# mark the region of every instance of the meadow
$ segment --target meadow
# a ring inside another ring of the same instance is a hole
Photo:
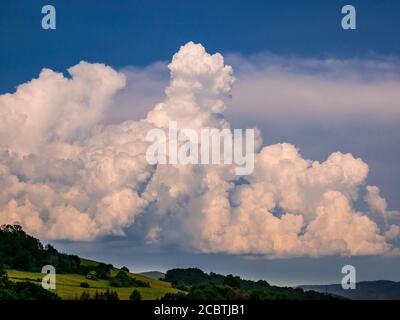
[[[94,295],[96,291],[101,292],[105,291],[108,289],[116,291],[120,300],[129,300],[130,295],[134,289],[138,290],[141,294],[143,300],[153,300],[161,298],[167,293],[176,293],[180,291],[172,287],[170,283],[150,278],[140,274],[128,273],[131,277],[151,284],[149,288],[135,287],[118,288],[110,286],[109,280],[104,280],[100,279],[96,280],[89,280],[84,275],[74,274],[56,274],[56,289],[54,290],[63,300],[71,300],[78,299],[85,290],[91,294],[89,295]],[[22,281],[29,281],[40,285],[44,274],[31,272],[21,271],[13,269],[8,269],[7,273],[10,280],[15,282]],[[91,260],[81,259],[81,265],[95,265],[98,263]],[[88,288],[81,288],[79,283],[86,282],[91,286]],[[121,269],[114,268],[111,272],[112,277],[116,275]]]

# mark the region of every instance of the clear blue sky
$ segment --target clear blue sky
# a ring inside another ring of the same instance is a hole
[[[64,0],[15,0],[0,2],[0,35],[1,39],[0,62],[0,92],[10,91],[19,83],[32,79],[45,66],[57,70],[62,70],[82,60],[105,63],[117,67],[128,65],[144,65],[159,60],[168,60],[179,46],[190,40],[203,43],[210,52],[237,52],[249,54],[268,50],[280,54],[291,54],[307,56],[322,56],[326,55],[345,56],[363,55],[370,51],[382,54],[394,54],[400,52],[400,39],[398,35],[400,2],[395,0],[366,0],[360,1],[322,0],[250,0],[246,1],[238,0],[221,1],[215,0],[173,0],[165,1],[143,0],[118,0],[114,1]],[[357,8],[357,31],[345,32],[341,29],[341,7],[349,2]],[[46,4],[55,5],[57,12],[57,31],[44,31],[41,27],[41,7]]]

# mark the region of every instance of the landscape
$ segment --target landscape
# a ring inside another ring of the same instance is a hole
[[[12,311],[50,308],[75,310],[76,304],[101,313],[126,307],[162,319],[164,306],[175,306],[182,317],[206,315],[246,317],[275,306],[282,317],[285,311],[308,312],[318,305],[326,311],[348,314],[338,306],[372,306],[400,301],[400,40],[400,0],[301,0],[47,0],[1,0],[0,11],[0,301]]]
[[[232,275],[225,276],[213,273],[207,274],[196,268],[168,270],[165,274],[154,272],[139,274],[130,273],[126,266],[119,269],[111,265],[61,253],[51,246],[44,247],[39,240],[26,234],[20,226],[4,225],[0,227],[0,270],[1,274],[0,295],[0,300],[26,299],[31,300],[53,300],[57,299],[72,300],[163,300],[256,300],[267,299],[272,300],[281,299],[306,300],[327,300],[336,298],[312,291],[305,292],[298,288],[282,288],[270,285],[265,280],[256,281],[244,280]],[[41,265],[51,264],[60,272],[56,276],[56,289],[49,292],[41,287],[44,274],[40,273]],[[164,278],[154,279],[154,275],[163,275]],[[131,294],[135,291],[139,292],[137,296]]]
[[[3,225],[0,229],[0,271],[1,275],[0,294],[0,300],[109,300],[153,300],[178,301],[191,300],[341,300],[352,299],[369,300],[384,299],[395,300],[400,299],[400,283],[389,281],[362,282],[357,284],[357,289],[346,291],[339,285],[283,287],[273,286],[264,280],[253,281],[242,279],[238,276],[217,274],[212,272],[208,274],[197,268],[180,268],[169,270],[165,273],[154,271],[139,273],[130,273],[127,267],[116,268],[113,265],[81,258],[77,256],[60,253],[50,245],[44,247],[39,240],[25,233],[19,225]],[[60,272],[56,274],[56,288],[52,290],[46,290],[42,288],[43,277],[47,274],[40,273],[41,265],[51,264]]]

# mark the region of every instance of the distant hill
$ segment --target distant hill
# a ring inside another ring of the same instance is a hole
[[[344,297],[355,300],[400,300],[400,282],[397,282],[385,280],[378,280],[376,281],[366,281],[358,282],[355,289],[344,290],[340,284],[322,285],[306,285],[298,286],[306,290],[311,290],[323,293],[327,293]]]
[[[158,271],[146,271],[148,272],[144,272],[138,273],[146,277],[157,280],[162,279],[164,279],[165,275],[165,273]]]

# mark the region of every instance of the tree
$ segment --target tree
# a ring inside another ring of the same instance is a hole
[[[240,278],[236,276],[234,276],[230,274],[231,275],[227,275],[223,281],[223,284],[234,288],[240,288]]]
[[[7,279],[8,277],[3,265],[1,263],[0,265],[0,281],[4,280],[2,279]]]
[[[4,264],[13,269],[20,269],[25,271],[40,272],[42,267],[45,265],[53,265],[56,269],[58,273],[76,273],[79,271],[80,263],[80,259],[76,256],[71,256],[59,253],[55,248],[48,244],[45,248],[39,240],[25,233],[20,225],[2,225],[0,228],[0,264]]]
[[[105,300],[105,297],[103,292],[101,292],[99,293],[96,289],[94,300]]]
[[[45,247],[45,250],[49,253],[54,254],[58,254],[58,252],[51,244],[47,244]]]
[[[96,269],[96,271],[98,278],[103,279],[109,279],[111,276],[111,271],[113,267],[111,264],[107,264],[109,265],[103,263],[99,263]]]
[[[87,291],[83,291],[79,299],[82,300],[90,300],[90,293]]]
[[[129,269],[125,266],[124,265],[121,269],[122,271],[129,272]]]
[[[131,294],[129,298],[131,300],[141,300],[142,298],[140,293],[136,288]]]
[[[111,279],[109,284],[113,287],[150,287],[150,283],[142,281],[137,279],[130,276],[125,272],[123,271],[119,271],[116,276]]]
[[[105,300],[116,301],[114,300],[119,300],[119,298],[117,292],[112,290],[107,289],[104,294],[105,298]]]
[[[171,282],[171,283],[175,284],[180,281],[190,285],[193,284],[198,284],[204,282],[208,280],[208,275],[206,274],[201,270],[197,268],[191,268],[183,269],[177,268],[179,269],[174,269],[168,270],[165,276],[165,281]]]

